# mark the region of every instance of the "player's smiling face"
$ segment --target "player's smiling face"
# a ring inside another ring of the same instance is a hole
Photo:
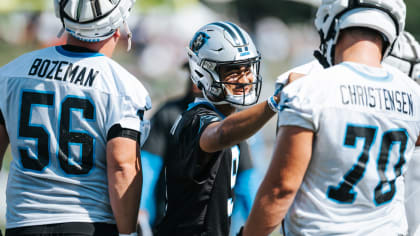
[[[236,65],[234,66],[221,66],[220,71],[220,77],[222,78],[222,82],[224,82],[225,87],[228,93],[232,95],[240,95],[247,94],[251,91],[253,84],[254,78],[254,74],[252,73],[251,66],[247,65]]]

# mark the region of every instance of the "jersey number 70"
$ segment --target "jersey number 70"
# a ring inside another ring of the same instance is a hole
[[[341,203],[351,204],[355,201],[357,194],[353,188],[364,176],[369,158],[370,149],[375,140],[377,129],[377,127],[353,125],[348,124],[346,131],[344,145],[352,148],[356,148],[356,140],[359,138],[364,138],[364,143],[363,148],[357,161],[352,167],[344,176],[342,181],[336,186],[329,186],[327,193],[328,198],[333,199]],[[379,182],[374,189],[374,202],[377,206],[388,202],[392,199],[396,192],[395,181],[397,179],[388,180],[385,174],[388,164],[391,150],[393,145],[399,143],[399,157],[398,161],[393,167],[396,177],[401,176],[402,168],[405,162],[404,151],[405,153],[408,137],[408,135],[405,129],[400,129],[396,130],[390,130],[383,133],[379,153],[377,160],[377,170],[379,177]],[[383,188],[385,185],[389,185],[389,190],[383,193]]]
[[[59,160],[60,167],[68,174],[78,175],[83,174],[87,174],[93,165],[94,145],[95,139],[86,132],[80,131],[76,132],[71,130],[71,109],[81,110],[84,119],[94,120],[95,112],[94,106],[89,99],[72,96],[68,96],[61,102],[59,114],[59,124],[57,138],[58,136],[58,149],[57,156]],[[31,124],[31,120],[32,108],[35,106],[54,107],[54,92],[28,91],[22,91],[19,126],[18,134],[19,138],[36,140],[37,144],[37,156],[33,158],[30,154],[27,147],[19,147],[19,152],[22,164],[24,168],[37,171],[41,171],[50,163],[50,133],[43,125],[35,124]],[[81,163],[77,163],[69,159],[69,145],[80,145],[82,157]]]

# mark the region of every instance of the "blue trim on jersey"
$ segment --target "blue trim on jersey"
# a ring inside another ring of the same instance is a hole
[[[71,123],[72,125],[72,116],[71,114],[73,110],[79,110],[81,114],[81,119],[88,120],[88,122],[92,122],[96,120],[96,106],[92,99],[89,97],[84,97],[72,95],[68,95],[62,99],[62,101],[60,105],[60,110],[58,118],[58,125],[60,129],[61,127],[60,128],[61,119],[62,105],[67,99],[68,98],[74,98],[85,99],[90,101],[93,107],[93,117],[92,119],[84,118],[83,115],[84,110],[79,108],[75,108],[71,107],[69,113],[69,133],[73,132],[82,133],[89,135],[92,139],[93,140],[92,147],[93,151],[92,162],[92,168],[85,174],[69,174],[65,172],[63,168],[60,168],[61,172],[66,176],[70,177],[85,176],[89,175],[89,173],[95,169],[96,149],[96,138],[89,133],[88,131],[84,130],[72,130]],[[69,143],[66,145],[80,145],[80,154],[81,160],[83,157],[82,153],[83,149],[82,144],[78,143],[67,142]],[[56,156],[58,157],[60,149],[60,136],[57,136],[57,147]],[[69,147],[69,151],[68,156],[69,154],[68,162],[73,162],[72,161],[71,152],[71,150]],[[69,166],[73,164],[69,163]]]
[[[348,192],[355,195],[353,201],[349,202],[342,202],[335,199],[329,197],[329,193],[331,189],[331,188],[338,189],[340,188],[343,183],[344,185],[344,180],[347,179],[348,174],[352,173],[359,160],[363,154],[363,149],[362,151],[357,159],[357,163],[353,165],[351,169],[347,171],[345,175],[342,178],[343,180],[339,182],[339,183],[336,187],[330,186],[328,187],[326,195],[327,198],[339,204],[350,204],[354,203],[354,202],[357,197],[357,192],[355,192],[353,188]],[[348,123],[347,123],[343,142],[343,146],[349,148],[356,149],[357,145],[359,139],[363,139],[364,143],[362,146],[362,148],[364,147],[366,140],[366,138],[362,137],[356,137],[354,144],[355,145],[346,145],[345,143],[349,126],[355,127],[359,127],[370,128],[375,129],[375,133],[373,138],[372,140],[372,144],[374,144],[376,139],[377,133],[377,129],[379,129],[375,126],[363,125]],[[358,184],[358,183],[364,176],[366,172],[367,171],[364,171],[359,179],[354,183],[352,187],[353,187]],[[368,158],[366,164],[365,162],[365,166],[367,166],[370,158]],[[368,152],[369,152],[373,145],[370,145]]]
[[[29,117],[29,121],[28,126],[39,127],[43,128],[46,132],[50,141],[50,134],[44,125],[40,124],[35,124],[35,125],[31,123],[33,106],[49,107],[53,107],[55,102],[55,100],[53,100],[53,105],[37,104],[31,104],[30,112]],[[25,92],[29,92],[47,94],[52,94],[55,98],[55,94],[54,92],[46,91],[42,91],[26,89],[22,89],[20,93],[20,97],[19,108],[20,110],[22,106],[22,100],[24,91]],[[23,140],[27,139],[31,140],[35,140],[35,147],[39,146],[38,145],[38,138],[24,137],[20,137],[19,133],[20,127],[21,116],[22,114],[19,109],[18,129],[17,134],[18,139]],[[31,169],[28,169],[23,166],[22,159],[19,154],[19,162],[21,166],[21,168],[26,170],[27,171],[38,173],[42,172],[51,164],[50,157],[47,165],[46,165],[39,171]],[[29,151],[29,147],[20,147],[18,146],[18,151],[20,150],[19,149],[26,150],[28,151],[28,157],[34,159],[34,160],[38,159],[38,148],[36,148],[36,153],[34,149],[34,152],[36,156],[36,157],[29,155]],[[50,142],[48,142],[48,152],[50,149]]]
[[[56,46],[55,48],[57,52],[65,56],[70,57],[81,58],[92,57],[96,57],[105,56],[104,54],[97,52],[74,52],[65,50],[62,46]]]
[[[366,79],[372,80],[380,82],[388,82],[392,81],[393,77],[389,72],[385,72],[388,74],[385,76],[375,76],[370,74],[364,73],[366,72],[361,71],[356,68],[351,64],[346,62],[344,62],[340,64],[350,69]]]
[[[203,105],[207,106],[217,113],[219,115],[224,119],[227,117],[222,113],[211,103],[207,101],[201,99],[197,102],[195,102],[188,104],[187,112],[188,111],[198,106],[199,105]]]
[[[149,223],[154,226],[156,215],[156,204],[155,191],[159,176],[163,167],[163,158],[157,155],[151,153],[147,151],[141,150],[141,157],[143,176],[142,199],[141,197],[140,209],[148,211],[149,217]]]
[[[384,176],[388,165],[389,160],[389,156],[391,153],[392,148],[395,142],[396,143],[400,143],[400,145],[402,144],[401,141],[393,141],[390,146],[388,152],[387,162],[385,163]],[[397,191],[397,187],[395,184],[395,192],[393,196],[387,201],[385,201],[381,203],[377,203],[375,196],[373,200],[375,205],[378,206],[388,203],[392,201],[396,194],[395,194],[398,190]],[[409,135],[406,130],[407,129],[400,128],[402,129],[388,130],[389,131],[383,133],[382,138],[388,133],[396,131],[403,131],[406,135],[408,139]],[[407,146],[406,144],[405,148],[400,156],[398,161],[396,162],[398,163],[404,158]],[[379,164],[381,153],[379,153],[378,156],[377,161],[379,167]],[[400,173],[402,173],[402,169],[404,165],[405,164],[403,164],[400,169]],[[379,150],[382,150],[383,141],[381,145],[381,146]],[[396,176],[394,180],[390,180],[395,182],[395,181],[398,176]],[[388,185],[389,187],[390,185],[390,181],[387,181]],[[381,180],[379,180],[378,187],[381,183]],[[381,188],[381,193],[384,194],[382,191],[382,189]],[[391,190],[390,188],[388,192],[392,191]],[[394,168],[395,170],[395,165]]]

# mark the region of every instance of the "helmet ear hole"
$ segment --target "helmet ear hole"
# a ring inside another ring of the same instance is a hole
[[[195,69],[195,72],[201,79],[204,75],[203,74],[196,70]]]
[[[197,87],[201,90],[203,90],[204,87],[202,83],[200,81],[197,83]]]

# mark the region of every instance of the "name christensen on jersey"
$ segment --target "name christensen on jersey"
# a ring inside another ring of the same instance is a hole
[[[413,112],[414,108],[412,94],[405,91],[393,90],[382,88],[350,84],[343,84],[339,86],[343,106],[344,105],[354,105],[373,108],[391,111],[395,111],[412,116],[414,115]]]
[[[52,79],[60,81],[65,82],[91,87],[95,79],[99,73],[99,71],[89,67],[76,65],[70,62],[66,61],[62,61],[36,58],[29,69],[28,76],[37,76],[37,78],[43,78],[52,80]],[[64,71],[62,67],[66,67],[64,66],[68,65]]]

